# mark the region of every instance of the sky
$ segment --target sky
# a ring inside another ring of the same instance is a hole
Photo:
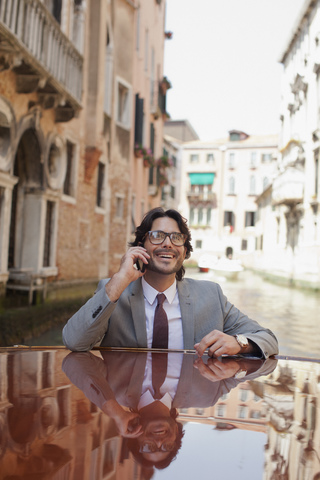
[[[165,40],[164,73],[173,85],[167,93],[167,110],[172,120],[188,119],[202,141],[208,141],[228,136],[228,130],[236,129],[251,134],[275,134],[279,132],[279,114],[282,65],[278,62],[290,37],[296,20],[306,0],[167,0],[165,30],[174,32],[172,38]]]

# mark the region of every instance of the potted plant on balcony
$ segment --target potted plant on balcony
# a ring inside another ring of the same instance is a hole
[[[171,167],[173,166],[173,162],[171,158],[167,155],[163,155],[157,159],[156,164],[161,168],[166,168]]]
[[[164,169],[160,169],[159,172],[159,186],[161,187],[165,187],[163,186],[168,185],[169,181],[167,171]]]
[[[152,167],[155,164],[152,150],[147,148],[143,156],[143,165],[148,168]]]
[[[134,153],[135,157],[140,158],[142,158],[144,155],[146,151],[146,149],[139,144],[135,144],[134,151]]]
[[[160,88],[163,95],[165,95],[168,89],[172,88],[172,86],[170,82],[165,75],[160,82]]]
[[[152,150],[149,148],[144,147],[140,144],[136,144],[134,148],[134,154],[136,158],[142,158],[143,160],[143,165],[150,168],[151,167],[155,164]]]

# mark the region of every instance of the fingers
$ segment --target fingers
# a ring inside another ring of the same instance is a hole
[[[119,272],[122,272],[134,278],[131,279],[135,279],[143,275],[145,270],[145,267],[148,263],[149,255],[144,247],[139,246],[137,247],[130,247],[126,253],[122,258]]]
[[[216,330],[213,330],[213,331],[206,335],[200,342],[200,343],[195,344],[194,347],[197,352],[198,356],[201,357],[207,349],[208,348],[209,348],[208,353],[212,357],[216,351],[221,348],[221,346],[219,342],[219,333],[223,333]],[[217,351],[217,356],[219,356]]]
[[[223,375],[223,370],[221,369],[221,365],[222,365],[220,361],[216,359],[214,360],[209,364],[205,364],[202,359],[203,358],[198,358],[194,363],[194,367],[198,370],[201,375],[212,382],[218,381],[225,377]]]
[[[193,346],[197,352],[198,356],[202,356],[208,348],[208,355],[211,356],[218,357],[222,355],[236,355],[242,349],[234,337],[226,334],[218,330],[214,330],[208,334],[198,343]]]

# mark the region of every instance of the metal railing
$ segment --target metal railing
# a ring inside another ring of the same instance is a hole
[[[36,0],[0,0],[0,27],[4,28],[14,36],[15,40],[31,54],[34,58],[46,71],[57,82],[80,103],[82,92],[82,76],[83,58],[68,38],[64,35],[55,19],[51,15],[40,1]]]

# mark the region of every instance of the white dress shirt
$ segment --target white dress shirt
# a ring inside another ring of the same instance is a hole
[[[164,293],[166,297],[163,306],[168,318],[169,335],[168,346],[169,349],[183,349],[184,347],[181,313],[177,288],[176,281],[166,290],[163,292],[159,292],[147,283],[142,276],[142,285],[145,303],[145,304],[147,339],[147,344],[148,348],[152,348],[154,317],[157,304],[156,296],[160,293]]]
[[[165,380],[160,389],[161,398],[157,400],[154,397],[154,392],[152,382],[152,355],[150,351],[147,355],[147,359],[142,388],[142,392],[138,406],[138,410],[156,401],[159,401],[171,409],[173,400],[176,394],[177,389],[180,377],[183,357],[183,354],[179,353],[169,353],[168,355],[167,372]]]

